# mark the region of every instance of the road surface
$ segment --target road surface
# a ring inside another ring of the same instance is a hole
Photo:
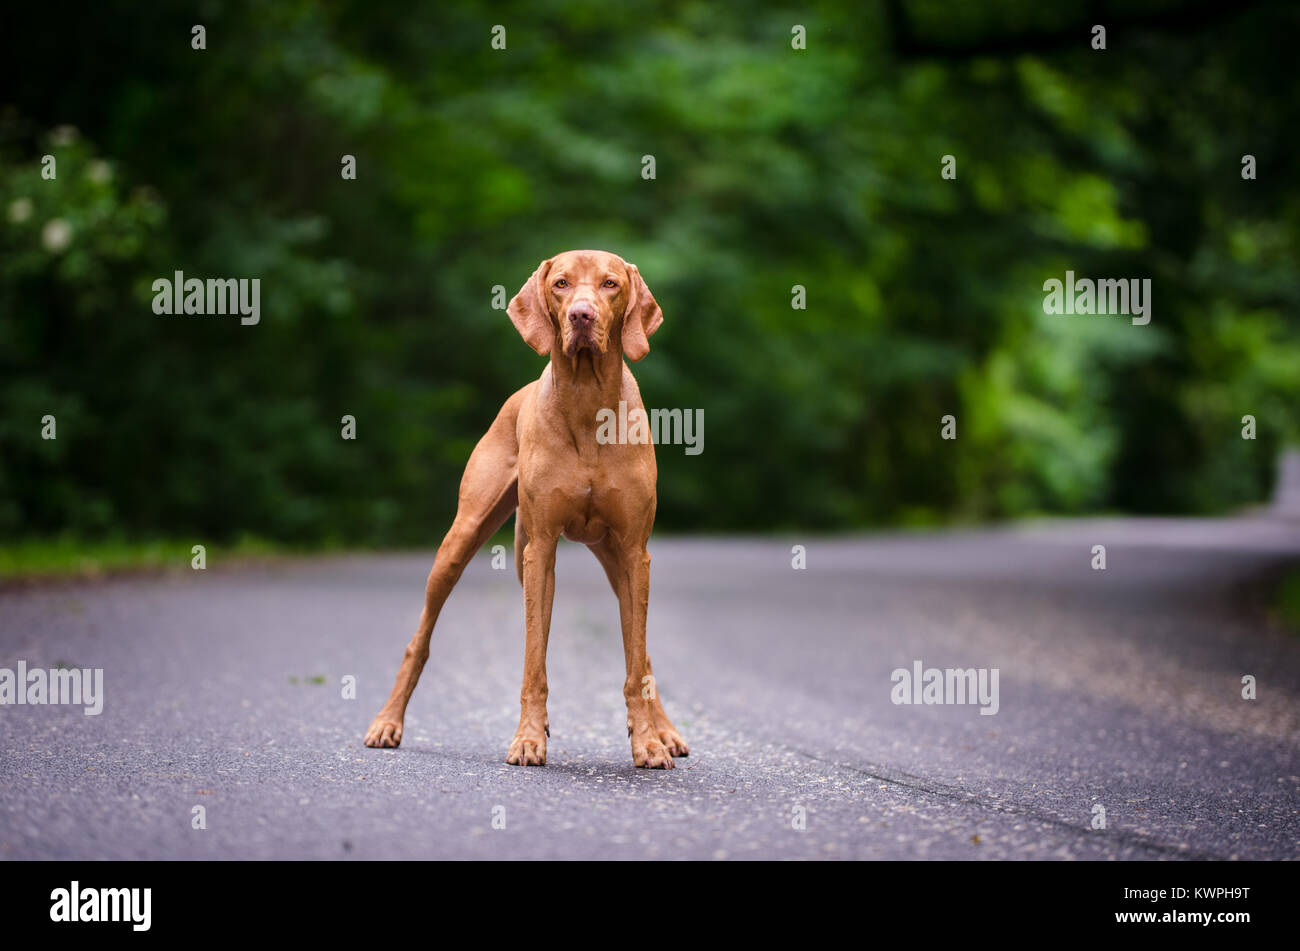
[[[0,591],[0,668],[103,668],[105,705],[97,717],[75,706],[0,706],[0,858],[299,858],[1300,859],[1300,642],[1261,610],[1263,584],[1300,555],[1300,521],[1275,513],[1228,521],[1090,520],[981,531],[843,538],[653,539],[649,643],[664,702],[693,751],[670,772],[634,769],[624,727],[622,654],[615,601],[594,558],[582,547],[562,543],[549,659],[551,736],[545,768],[508,767],[503,760],[516,723],[522,660],[522,599],[512,566],[496,571],[485,554],[470,566],[443,613],[399,750],[364,749],[361,735],[383,701],[418,615],[430,554],[336,557]],[[892,671],[922,667],[998,669],[998,713],[981,716],[979,705],[894,704]],[[794,544],[806,546],[806,570],[791,567]],[[1106,545],[1106,570],[1093,569],[1093,545]],[[1256,700],[1242,699],[1244,675],[1256,677]],[[344,678],[355,677],[357,698],[345,699]]]

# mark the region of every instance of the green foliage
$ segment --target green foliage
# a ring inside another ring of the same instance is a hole
[[[120,571],[165,570],[176,572],[193,570],[192,542],[178,539],[133,541],[115,535],[88,543],[83,536],[69,534],[55,537],[0,544],[0,580],[77,576],[93,578]],[[267,559],[284,553],[278,546],[252,537],[243,537],[230,544],[205,549],[205,557],[209,568],[227,564],[234,560]]]
[[[1300,570],[1295,570],[1286,575],[1278,586],[1276,598],[1276,609],[1279,617],[1293,631],[1300,632]]]
[[[464,460],[506,396],[538,374],[541,364],[490,302],[494,284],[514,292],[541,259],[569,247],[606,247],[639,264],[666,317],[637,376],[648,405],[705,409],[705,453],[660,447],[660,525],[701,530],[827,528],[1101,510],[1214,512],[1265,496],[1279,445],[1300,438],[1300,350],[1293,64],[1284,43],[1300,16],[1283,2],[1209,12],[1203,4],[1151,3],[1108,17],[1109,49],[1091,51],[1088,4],[823,3],[760,12],[740,3],[378,5],[372,2],[211,4],[196,14],[107,0],[60,29],[9,30],[8,62],[30,81],[0,92],[0,535],[261,536],[295,544],[428,544],[446,530]],[[191,276],[261,278],[262,322],[152,314],[150,283],[179,269]],[[1153,279],[1153,322],[1044,315],[1042,283],[1070,269],[1080,276]],[[1241,180],[1242,154],[1257,156],[1259,180]],[[40,156],[57,155],[58,179],[40,179]],[[792,24],[808,27],[808,50],[790,49]],[[207,26],[207,50],[190,49],[193,21]],[[943,415],[958,417],[957,441],[938,438]],[[1241,415],[1260,421],[1257,441],[1240,439]],[[39,439],[43,415],[58,417],[58,440]],[[490,48],[492,25],[507,26],[507,50]],[[357,440],[340,439],[342,415],[357,417]],[[340,178],[342,155],[356,155],[358,179]],[[807,310],[790,309],[794,284],[807,288]],[[956,157],[957,180],[940,178],[940,158]],[[645,154],[656,157],[657,179],[640,178]]]

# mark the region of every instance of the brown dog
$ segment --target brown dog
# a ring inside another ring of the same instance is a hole
[[[512,395],[470,457],[460,486],[458,512],[434,559],[418,629],[406,649],[392,693],[365,736],[367,747],[396,747],[401,741],[405,710],[429,654],[430,637],[441,608],[470,559],[516,510],[515,555],[525,603],[526,636],[520,722],[505,761],[515,765],[544,765],[548,738],[546,654],[554,589],[555,555],[559,536],[587,545],[600,561],[619,600],[626,669],[624,688],[633,759],[636,767],[673,768],[673,756],[688,756],[689,748],[666,715],[658,695],[645,645],[650,557],[645,547],[656,515],[656,464],[652,443],[599,444],[596,437],[598,411],[626,402],[628,411],[644,409],[637,384],[622,357],[638,362],[649,350],[648,339],[662,322],[662,313],[635,266],[604,251],[569,251],[543,262],[508,305],[508,314],[527,344],[550,360],[539,379]]]

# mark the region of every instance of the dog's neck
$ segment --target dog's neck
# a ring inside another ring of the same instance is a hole
[[[615,339],[602,355],[590,350],[580,350],[574,358],[563,353],[559,343],[552,349],[549,370],[554,395],[558,397],[557,404],[575,431],[594,430],[597,425],[597,413],[603,409],[618,410],[618,403],[622,391],[623,357]]]

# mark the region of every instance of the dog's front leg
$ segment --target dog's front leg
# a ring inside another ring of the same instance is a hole
[[[523,583],[525,607],[526,637],[519,726],[508,752],[506,763],[514,765],[544,765],[546,757],[546,739],[549,733],[546,705],[548,693],[546,670],[546,655],[554,592],[554,569],[558,537],[529,534],[523,553]]]
[[[652,717],[655,725],[655,732],[673,757],[689,757],[689,746],[677,730],[665,712],[654,676],[651,659],[646,655],[646,670],[654,685],[651,700]]]
[[[638,550],[620,553],[618,557],[617,584],[626,668],[624,693],[628,714],[628,726],[634,763],[638,767],[674,769],[672,753],[659,737],[655,719],[657,693],[646,650],[646,620],[648,604],[650,555],[642,547]]]

